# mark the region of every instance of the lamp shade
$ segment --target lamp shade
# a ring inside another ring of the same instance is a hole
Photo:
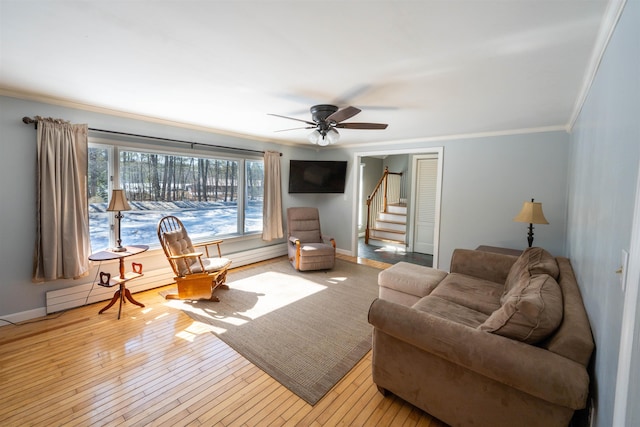
[[[308,136],[309,141],[313,144],[317,144],[319,139],[321,138],[321,135],[319,131],[317,130],[313,130]]]
[[[339,141],[340,135],[336,129],[332,128],[327,131],[327,138],[330,144],[334,144]]]
[[[319,138],[318,139],[317,144],[320,146],[326,146],[330,143],[328,138],[327,137],[326,132],[325,134],[321,134]]]
[[[109,204],[106,211],[125,211],[131,209],[129,205],[125,195],[124,190],[120,189],[113,189],[112,192],[112,196]]]
[[[534,224],[548,224],[548,222],[544,216],[542,209],[542,204],[539,202],[534,202],[532,198],[532,202],[524,202],[521,210],[517,216],[512,221]]]
[[[340,139],[340,134],[333,128],[329,128],[331,129],[321,131],[317,129],[311,132],[308,136],[309,141],[314,144],[321,146],[326,146],[330,144],[334,144]]]

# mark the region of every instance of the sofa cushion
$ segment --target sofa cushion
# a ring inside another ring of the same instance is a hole
[[[510,292],[501,307],[493,313],[489,317],[478,329],[497,334],[531,344],[537,343],[553,333],[560,324],[563,314],[563,302],[561,289],[554,278],[546,274],[539,274],[530,277],[528,281],[522,281],[519,286]]]
[[[188,235],[184,229],[180,228],[180,229],[169,231],[164,233],[164,237],[171,253],[174,256],[187,254],[196,252]],[[192,258],[181,259],[175,260],[180,275],[184,275],[187,274],[189,266],[193,265],[197,260],[196,256]]]
[[[412,308],[421,311],[427,312],[432,315],[461,324],[474,328],[479,327],[489,316],[485,314],[435,296],[427,296],[415,303]]]
[[[541,346],[553,352],[587,366],[594,348],[594,344],[589,321],[575,276],[569,260],[563,257],[558,257],[557,260],[560,271],[560,276],[558,283],[562,291],[564,307],[562,321],[558,328]]]
[[[229,266],[231,262],[228,258],[220,257],[213,258],[201,258],[202,264],[204,268],[204,272],[210,273],[219,271],[223,270]],[[191,269],[192,273],[199,273],[203,272],[200,263],[195,263]]]
[[[500,298],[504,289],[503,285],[489,281],[457,273],[450,273],[447,277],[443,279],[434,291],[430,294],[480,312],[489,315],[501,307]]]
[[[335,248],[331,245],[323,243],[302,243],[300,248],[301,252],[305,257],[314,256],[329,256],[334,257],[336,252]]]
[[[399,262],[380,272],[378,276],[378,283],[380,287],[391,289],[400,292],[418,297],[422,297],[430,294],[433,290],[448,273],[444,271],[416,264],[404,262]]]
[[[544,249],[537,247],[532,247],[526,249],[518,258],[510,270],[504,285],[504,292],[501,298],[501,305],[508,297],[510,292],[520,287],[529,280],[529,277],[538,274],[546,274],[550,276],[555,280],[558,280],[559,274],[559,270],[557,262],[553,256]]]

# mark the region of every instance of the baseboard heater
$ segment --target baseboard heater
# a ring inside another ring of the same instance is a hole
[[[99,286],[91,281],[79,285],[52,291],[46,292],[46,308],[47,314],[69,309],[101,301],[110,300],[116,290],[115,286],[111,288]],[[232,262],[232,267],[238,267],[288,254],[286,243],[274,245],[248,250],[226,255]],[[143,272],[143,276],[127,283],[127,288],[133,293],[147,290],[171,284],[174,276],[171,267],[167,267]]]

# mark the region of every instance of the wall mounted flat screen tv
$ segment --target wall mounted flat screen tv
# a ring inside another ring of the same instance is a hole
[[[290,160],[289,179],[289,193],[344,193],[346,177],[347,161],[314,161]]]

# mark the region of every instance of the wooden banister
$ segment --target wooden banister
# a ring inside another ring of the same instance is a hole
[[[371,194],[367,198],[367,216],[365,234],[365,244],[369,243],[370,231],[372,224],[375,220],[375,215],[379,212],[386,212],[389,203],[398,203],[400,200],[400,192],[402,172],[390,172],[386,166],[383,174],[379,180]],[[400,178],[389,183],[390,176]]]

